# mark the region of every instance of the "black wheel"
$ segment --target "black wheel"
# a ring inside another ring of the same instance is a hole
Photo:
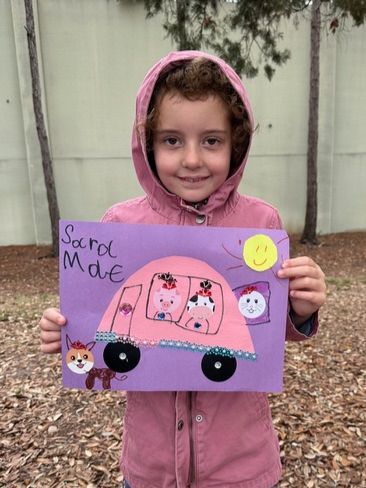
[[[203,356],[201,364],[202,370],[205,376],[211,381],[220,382],[228,380],[234,374],[236,370],[237,362],[235,358],[217,354],[212,354],[208,353]]]
[[[104,361],[108,368],[116,372],[124,373],[130,371],[136,367],[140,360],[140,350],[138,347],[131,344],[119,342],[115,342],[113,343],[108,343],[105,348],[103,355]]]

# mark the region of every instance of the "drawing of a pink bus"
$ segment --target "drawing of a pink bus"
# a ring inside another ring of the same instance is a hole
[[[201,368],[204,375],[212,381],[226,381],[236,372],[237,359],[256,360],[256,355],[250,333],[244,317],[239,311],[237,299],[224,277],[203,261],[183,256],[172,256],[152,261],[131,275],[113,297],[101,320],[95,336],[95,341],[107,343],[103,355],[106,365],[112,370],[118,372],[127,372],[137,367],[141,357],[141,349],[148,347],[170,348],[189,351],[202,354]]]

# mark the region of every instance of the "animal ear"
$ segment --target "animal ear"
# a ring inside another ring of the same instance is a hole
[[[66,342],[68,350],[70,350],[70,349],[72,346],[72,342],[67,334],[66,335]]]
[[[93,341],[86,344],[86,349],[90,351],[92,350],[96,343],[97,342]]]

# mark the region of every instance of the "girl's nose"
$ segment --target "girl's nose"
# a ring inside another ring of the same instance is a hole
[[[194,169],[198,168],[202,166],[201,152],[199,146],[196,145],[196,144],[186,145],[185,151],[183,157],[182,165],[187,168],[190,169]]]

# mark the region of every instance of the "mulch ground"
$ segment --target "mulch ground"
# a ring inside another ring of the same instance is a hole
[[[61,387],[61,362],[59,355],[49,356],[40,354],[38,322],[44,308],[57,305],[57,259],[48,257],[49,247],[24,246],[0,248],[0,466],[0,487],[48,487],[119,487],[122,480],[118,465],[125,399],[122,392],[99,392],[66,390]],[[307,343],[287,343],[284,393],[270,397],[275,425],[279,435],[284,472],[280,487],[310,488],[327,487],[366,487],[366,349],[365,345],[366,313],[366,233],[347,233],[321,237],[321,246],[308,248],[299,244],[294,236],[292,240],[292,255],[308,254],[315,258],[327,275],[328,299],[321,315],[321,327],[317,336]]]

